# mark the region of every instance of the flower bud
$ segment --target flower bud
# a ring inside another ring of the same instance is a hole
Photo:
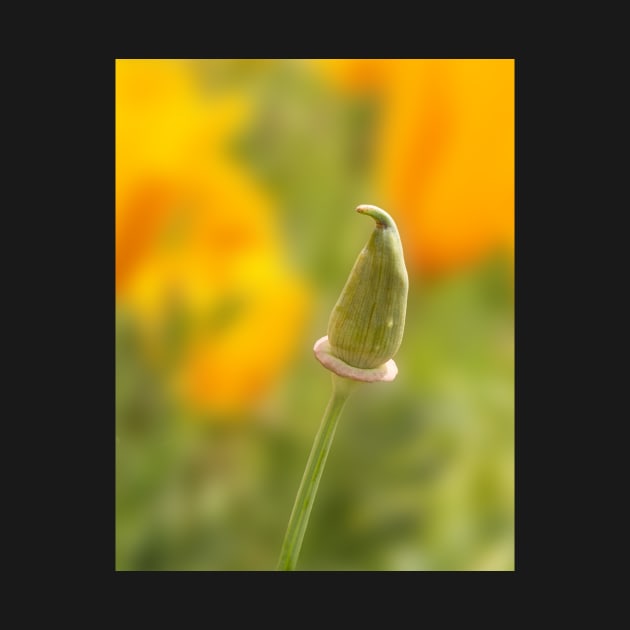
[[[359,380],[391,380],[396,374],[395,364],[391,360],[401,345],[405,322],[408,288],[408,277],[404,262],[402,247],[396,224],[387,212],[373,205],[362,205],[357,208],[357,212],[371,216],[377,223],[368,242],[359,255],[329,319],[328,337],[318,341],[315,350],[318,359],[327,367],[337,373]],[[345,370],[338,371],[345,364]]]

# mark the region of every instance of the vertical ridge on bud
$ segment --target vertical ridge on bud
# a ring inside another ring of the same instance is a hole
[[[401,345],[405,322],[408,288],[408,278],[398,229],[392,217],[382,209],[371,205],[359,205],[356,210],[373,218],[376,224],[368,242],[359,255],[329,319],[328,336],[332,354],[351,366],[364,369],[371,369],[382,365],[394,356]]]

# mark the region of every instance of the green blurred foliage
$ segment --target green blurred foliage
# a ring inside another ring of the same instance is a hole
[[[428,289],[422,295],[412,294],[406,338],[397,360],[401,372],[394,383],[364,386],[351,400],[340,423],[307,532],[299,566],[303,570],[513,570],[514,484],[513,346],[510,286],[494,264]],[[120,322],[118,339],[117,428],[117,569],[122,570],[273,570],[295,493],[329,393],[330,377],[312,357],[310,347],[301,352],[294,371],[277,393],[272,412],[230,424],[194,424],[159,397],[160,387],[133,349],[133,333]]]
[[[327,318],[355,260],[373,226],[352,211],[360,203],[370,203],[367,165],[375,103],[338,97],[290,62],[262,68],[235,59],[227,72],[200,64],[199,69],[211,89],[248,89],[259,104],[256,120],[233,148],[279,201],[279,219],[296,266],[317,290],[318,303],[288,374],[256,410],[227,422],[197,422],[167,398],[157,374],[139,351],[137,324],[121,308],[116,311],[116,570],[259,571],[274,570],[299,482],[330,391],[330,376],[312,356],[312,343],[326,332]],[[514,570],[514,393],[513,284],[506,261],[496,259],[425,285],[421,275],[411,275],[406,332],[396,360],[400,373],[393,383],[364,385],[351,398],[340,421],[309,524],[298,566],[299,570],[416,571]]]

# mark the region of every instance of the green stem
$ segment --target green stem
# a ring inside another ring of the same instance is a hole
[[[339,417],[350,394],[359,383],[355,381],[338,376],[333,373],[332,378],[333,385],[332,394],[324,414],[310,454],[294,504],[283,543],[277,570],[288,571],[295,570],[309,518],[323,471],[331,446]]]

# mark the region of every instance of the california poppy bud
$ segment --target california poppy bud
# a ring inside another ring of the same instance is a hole
[[[316,356],[326,367],[339,374],[357,380],[391,380],[397,372],[392,359],[401,345],[405,321],[408,290],[408,278],[400,239],[396,224],[388,213],[374,205],[359,205],[356,212],[369,215],[377,222],[368,242],[359,255],[329,319],[328,336],[318,341],[315,347]]]

